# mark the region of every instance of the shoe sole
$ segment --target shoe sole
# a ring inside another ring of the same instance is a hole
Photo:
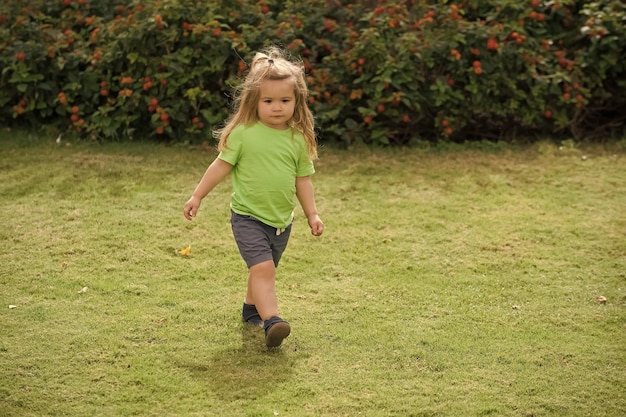
[[[285,322],[279,322],[272,326],[268,331],[266,337],[266,343],[267,347],[275,347],[280,346],[282,342],[285,338],[289,336],[291,328],[289,324]]]

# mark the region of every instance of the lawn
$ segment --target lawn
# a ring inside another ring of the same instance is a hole
[[[3,129],[0,133],[0,301],[0,416],[621,416],[626,414],[626,151],[623,143],[560,147],[544,141],[532,146],[454,147],[430,149],[375,150],[322,147],[314,180],[319,208],[327,229],[321,238],[312,237],[298,208],[291,241],[279,268],[277,284],[281,313],[292,325],[292,334],[278,350],[264,347],[262,330],[242,326],[239,314],[245,291],[246,270],[230,233],[228,201],[232,186],[226,181],[207,197],[193,223],[183,219],[182,207],[215,153],[212,148],[131,143],[78,143]],[[177,252],[191,244],[189,257]]]

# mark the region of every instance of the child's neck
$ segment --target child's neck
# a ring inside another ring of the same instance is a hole
[[[258,123],[259,123],[266,127],[270,129],[282,131],[291,129],[290,128],[290,126],[288,125],[283,126],[285,127],[280,127],[270,126],[264,123],[259,120]]]

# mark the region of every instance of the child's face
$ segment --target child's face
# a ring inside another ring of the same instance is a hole
[[[275,129],[279,129],[283,130],[289,128],[288,124],[294,113],[295,107],[295,100],[294,87],[292,81],[288,79],[286,80],[266,80],[262,82],[260,89],[260,93],[257,112],[260,121],[267,126]]]

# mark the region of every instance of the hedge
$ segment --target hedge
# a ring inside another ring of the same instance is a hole
[[[85,0],[2,0],[0,7],[0,121],[1,125],[46,126],[61,132],[95,140],[114,140],[150,137],[162,141],[205,141],[228,114],[232,89],[242,77],[254,52],[270,44],[281,46],[303,60],[311,92],[309,103],[315,113],[321,141],[405,145],[424,140],[512,140],[545,135],[578,138],[624,134],[626,99],[626,8],[623,2],[607,0],[590,2],[568,0],[432,1],[383,1],[311,0],[306,2],[263,0],[190,1],[186,0],[123,1]]]

